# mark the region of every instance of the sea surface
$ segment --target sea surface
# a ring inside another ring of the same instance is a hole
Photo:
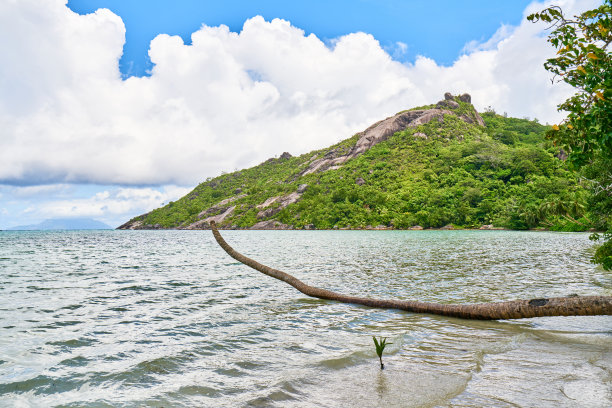
[[[370,308],[308,298],[286,284],[263,275],[230,259],[216,244],[210,231],[70,231],[62,232],[0,232],[0,407],[612,407],[612,316],[539,318],[507,321],[475,321]],[[570,295],[612,295],[612,274],[588,262],[594,248],[585,233],[487,231],[221,231],[233,248],[263,263],[295,275],[307,283],[343,293],[382,298],[415,299],[448,303],[481,302]],[[381,371],[371,336],[387,337],[390,344],[384,351],[385,370]]]

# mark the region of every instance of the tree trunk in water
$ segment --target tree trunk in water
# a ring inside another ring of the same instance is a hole
[[[348,296],[308,285],[289,274],[266,266],[235,251],[222,237],[217,229],[215,222],[211,221],[210,225],[215,239],[228,255],[240,262],[262,273],[287,283],[306,295],[317,298],[386,309],[396,309],[419,313],[427,313],[469,319],[491,320],[504,319],[514,319],[551,316],[608,315],[612,315],[612,296],[577,296],[537,299],[475,304],[443,304],[426,302],[363,298],[355,296]]]

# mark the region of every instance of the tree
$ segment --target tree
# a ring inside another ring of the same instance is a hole
[[[377,299],[346,295],[308,285],[288,273],[267,266],[247,257],[233,249],[221,236],[214,221],[210,221],[210,226],[215,239],[221,248],[230,256],[240,262],[266,275],[282,281],[290,285],[305,295],[317,298],[386,309],[395,309],[418,313],[427,313],[469,319],[487,320],[508,319],[516,319],[547,316],[608,315],[612,315],[612,296],[575,296],[537,299],[475,304],[444,304],[428,302],[399,300]],[[381,358],[381,369],[383,368]]]
[[[609,50],[612,39],[612,0],[605,0],[602,5],[572,18],[566,17],[557,5],[526,17],[533,22],[542,21],[550,24],[551,31],[548,40],[557,51],[557,55],[545,62],[544,67],[554,75],[552,81],[563,81],[575,88],[577,92],[558,106],[558,110],[568,112],[567,117],[562,123],[553,126],[546,136],[567,151],[570,166],[581,173],[582,177],[589,182],[593,193],[591,204],[597,228],[607,230],[603,237],[604,243],[597,250],[593,260],[608,270],[612,269],[612,69],[612,55]],[[602,237],[595,233],[590,239],[598,240]]]

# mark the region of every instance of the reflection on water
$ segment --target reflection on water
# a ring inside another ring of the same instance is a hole
[[[208,231],[103,231],[97,232],[0,232],[0,406],[131,407],[251,406],[272,407],[408,406],[431,407],[534,406],[612,407],[612,317],[562,317],[493,322],[472,321],[361,307],[308,298],[288,286],[238,264],[219,249]],[[489,231],[229,231],[223,233],[232,246],[264,263],[291,272],[306,282],[348,294],[444,302],[476,302],[563,295],[612,295],[612,275],[588,263],[591,245],[586,234]],[[387,336],[392,343],[384,351],[385,370],[381,372],[371,336]]]

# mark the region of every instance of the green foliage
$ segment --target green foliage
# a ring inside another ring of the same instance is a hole
[[[137,218],[149,227],[181,228],[235,206],[232,213],[221,225],[248,228],[261,220],[273,219],[299,229],[313,226],[318,229],[347,228],[354,229],[379,227],[406,229],[419,225],[425,228],[438,228],[451,224],[458,228],[477,228],[486,224],[513,229],[544,228],[563,230],[583,230],[591,227],[588,212],[547,212],[539,210],[546,204],[562,197],[564,202],[575,201],[580,208],[585,207],[590,197],[564,163],[555,156],[560,151],[543,137],[547,127],[534,121],[504,117],[491,112],[482,115],[487,127],[467,123],[454,115],[446,115],[442,121],[434,121],[396,134],[336,169],[300,176],[311,162],[333,151],[348,152],[359,137],[355,136],[329,148],[286,159],[271,159],[257,166],[208,180],[181,199]],[[266,209],[278,208],[278,213],[261,218],[262,208],[256,207],[272,197],[281,197],[295,192],[302,183],[309,185],[298,202],[281,209],[277,201]],[[513,135],[513,143],[508,145],[494,136],[504,132]],[[455,110],[467,114],[468,106],[461,106]]]
[[[601,236],[597,234],[593,234],[591,238],[595,241],[602,240],[602,245],[597,249],[592,262],[602,265],[605,270],[612,270],[612,158],[608,157],[596,156],[591,165],[586,166],[582,169],[581,174],[589,183],[589,186],[592,193],[588,201],[588,206],[593,218],[595,227],[599,230],[607,232]]]
[[[550,33],[548,40],[557,51],[557,56],[547,60],[544,65],[546,69],[576,89],[577,93],[558,106],[560,110],[569,112],[563,124],[553,126],[548,136],[569,150],[569,161],[580,167],[593,159],[593,154],[600,151],[612,157],[612,54],[607,50],[612,41],[612,0],[606,0],[604,4],[594,10],[590,10],[572,19],[567,18],[559,7],[554,6],[529,16],[530,21],[544,21],[556,28]]]
[[[594,263],[601,264],[604,269],[608,270],[612,270],[612,233],[609,229],[607,232],[603,234],[603,239],[605,241],[596,251],[593,259]],[[598,234],[593,234],[590,238],[595,241],[597,241],[602,238],[602,236]]]
[[[594,217],[594,225],[608,231],[603,237],[604,243],[597,251],[593,261],[602,265],[605,269],[612,269],[612,226],[608,220],[612,211],[612,55],[609,50],[612,39],[612,0],[606,0],[600,7],[585,12],[571,19],[565,16],[561,8],[554,6],[529,16],[530,21],[543,21],[550,24],[554,29],[547,39],[557,51],[557,56],[546,61],[545,68],[565,82],[575,88],[576,93],[558,106],[559,110],[567,112],[567,117],[561,124],[553,126],[546,136],[569,152],[568,159],[574,169],[579,171],[588,183],[593,193],[589,201]],[[595,233],[594,240],[599,240],[599,236]]]
[[[384,369],[384,365],[382,361],[382,355],[385,348],[387,344],[393,344],[391,343],[387,343],[387,338],[385,338],[381,337],[378,341],[375,336],[373,336],[373,340],[375,345],[376,352],[379,358],[380,364],[381,366],[381,370]]]

